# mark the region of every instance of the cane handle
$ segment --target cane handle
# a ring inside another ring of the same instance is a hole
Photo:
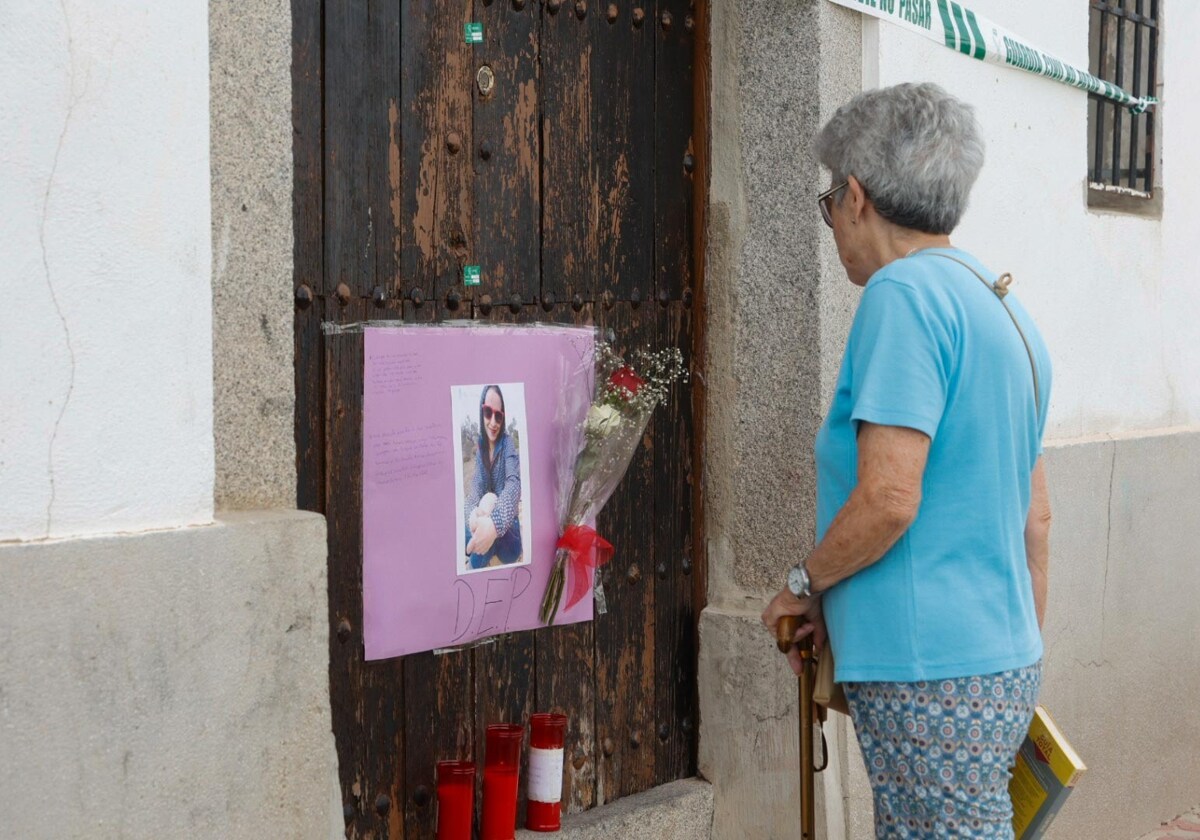
[[[799,617],[792,615],[785,615],[780,617],[776,625],[777,643],[777,647],[781,653],[787,653],[794,645],[794,637],[799,625]]]

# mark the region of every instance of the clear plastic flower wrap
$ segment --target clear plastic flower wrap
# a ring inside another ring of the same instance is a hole
[[[584,405],[571,401],[570,388],[558,411],[557,472],[556,512],[558,516],[560,538],[554,564],[541,607],[540,617],[543,624],[552,624],[558,612],[568,583],[567,610],[589,593],[593,570],[609,561],[614,547],[596,533],[593,522],[624,476],[656,406],[665,399],[673,382],[687,379],[680,349],[671,347],[657,352],[635,351],[631,366],[606,343],[597,341],[594,357],[594,393],[582,424],[570,419],[582,416]]]

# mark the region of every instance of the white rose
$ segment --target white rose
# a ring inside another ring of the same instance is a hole
[[[589,436],[600,437],[606,436],[616,431],[620,426],[623,420],[621,412],[609,405],[592,405],[589,410],[587,418],[587,432]]]

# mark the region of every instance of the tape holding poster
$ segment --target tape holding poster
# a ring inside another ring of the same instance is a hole
[[[1017,69],[1089,92],[1126,106],[1135,114],[1142,113],[1159,101],[1153,97],[1136,97],[1119,87],[1050,54],[953,0],[829,0],[836,4],[893,24],[916,33],[976,60]]]

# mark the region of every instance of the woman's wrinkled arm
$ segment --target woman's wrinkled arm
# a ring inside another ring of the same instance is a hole
[[[1049,538],[1051,514],[1048,486],[1042,461],[1040,457],[1034,467],[1031,477],[1031,500],[1024,533],[1027,562],[1031,578],[1037,618],[1039,629],[1044,626],[1044,622],[1048,590]]]
[[[521,494],[520,467],[519,457],[510,439],[505,448],[505,482],[503,488],[497,490],[498,499],[491,515],[498,537],[504,535],[508,532],[516,518]]]
[[[857,437],[858,455],[857,484],[846,503],[837,514],[825,535],[808,559],[807,566],[814,591],[823,591],[882,558],[915,520],[920,507],[922,481],[931,440],[925,433],[909,428],[874,424],[860,422]]]

